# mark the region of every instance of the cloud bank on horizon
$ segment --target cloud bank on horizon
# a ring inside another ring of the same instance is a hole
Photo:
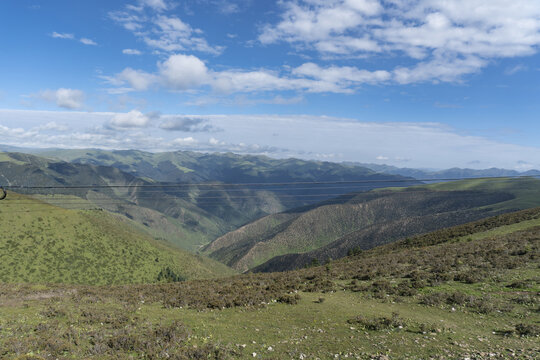
[[[62,0],[36,6],[1,3],[0,10],[14,15],[0,29],[22,30],[19,39],[3,39],[2,48],[13,58],[0,60],[0,109],[1,143],[34,147],[98,147],[119,149],[225,151],[332,160],[386,163],[394,165],[439,168],[457,166],[478,168],[496,166],[522,170],[540,166],[540,152],[533,135],[540,130],[536,116],[540,106],[538,102],[540,30],[540,3],[528,0],[289,0],[260,2],[252,0],[133,0],[121,2],[98,1],[89,5]],[[76,21],[64,21],[68,15]]]
[[[455,166],[471,168],[501,167],[521,171],[540,168],[540,149],[492,141],[485,138],[460,134],[444,125],[436,123],[384,123],[362,122],[352,119],[317,116],[255,115],[164,115],[156,113],[144,114],[138,111],[119,113],[61,112],[18,110],[0,110],[0,124],[11,124],[11,126],[0,125],[1,144],[21,147],[48,148],[73,148],[136,149],[155,152],[184,150],[206,152],[233,152],[241,154],[252,154],[283,158],[290,157],[338,162],[344,161],[377,163],[408,167],[441,169]],[[16,127],[21,120],[27,124],[27,128]],[[94,124],[91,129],[84,124]]]

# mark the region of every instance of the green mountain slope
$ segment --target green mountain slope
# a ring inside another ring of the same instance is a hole
[[[230,275],[234,272],[225,266],[212,260],[180,250],[174,249],[136,229],[133,222],[104,211],[85,211],[62,209],[25,196],[10,192],[7,199],[0,201],[0,216],[2,220],[2,230],[0,234],[0,282],[94,284],[119,284],[156,282],[174,278],[181,279],[208,278]]]
[[[204,358],[221,359],[286,359],[293,358],[346,359],[537,359],[539,352],[540,319],[538,315],[540,284],[540,208],[503,215],[444,229],[379,247],[320,266],[280,273],[248,274],[221,279],[154,285],[97,287],[0,285],[0,354],[6,358],[93,358],[167,357],[182,359]]]
[[[52,189],[24,189],[26,194],[37,196],[42,200],[62,207],[80,209],[92,209],[98,207],[124,216],[137,222],[141,228],[153,236],[163,238],[179,247],[192,251],[221,235],[254,218],[283,209],[273,195],[266,192],[259,192],[255,195],[250,190],[233,192],[236,196],[248,196],[244,204],[236,204],[228,192],[217,192],[209,188],[200,188],[189,186],[178,188],[162,187],[154,181],[141,179],[113,167],[78,164],[73,164],[26,154],[14,153],[0,153],[0,183],[9,187],[25,186],[56,187]],[[61,189],[65,186],[81,186],[94,184],[96,188],[75,188]],[[154,186],[151,188],[140,188],[136,186]],[[211,212],[205,210],[200,206],[207,206]],[[110,185],[119,186],[114,188],[106,188]]]
[[[70,201],[76,205],[97,206],[128,217],[142,224],[141,228],[153,236],[163,238],[184,249],[195,251],[220,236],[256,219],[288,209],[319,202],[353,190],[362,190],[391,185],[415,184],[401,177],[377,174],[367,169],[324,162],[303,161],[295,159],[275,160],[265,157],[228,154],[203,154],[190,152],[152,153],[136,151],[68,150],[43,151],[42,156],[14,153],[0,153],[0,182],[9,185],[41,186],[88,185],[153,185],[153,188],[82,189],[39,191],[39,195],[48,194],[77,196],[71,200],[61,201],[51,197],[42,199],[60,206],[68,206]],[[314,181],[360,181],[356,184],[309,184]],[[269,185],[277,182],[302,182],[297,186]],[[256,183],[260,185],[226,186],[221,183]],[[60,157],[73,163],[59,161]],[[375,181],[387,181],[382,184]]]
[[[206,247],[205,253],[241,271],[252,269],[259,271],[270,271],[289,270],[317,262],[322,263],[328,260],[343,257],[354,248],[367,249],[405,237],[427,232],[504,212],[540,205],[540,181],[532,179],[516,179],[512,180],[475,180],[416,187],[396,190],[375,190],[368,193],[353,194],[335,201],[266,217],[223,236]]]

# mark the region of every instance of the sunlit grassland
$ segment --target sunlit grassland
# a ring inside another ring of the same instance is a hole
[[[538,341],[540,322],[539,310],[540,276],[540,230],[536,217],[540,209],[508,214],[390,244],[321,266],[283,273],[243,275],[215,280],[202,280],[171,284],[99,287],[28,285],[0,285],[0,350],[0,356],[9,359],[32,353],[40,359],[56,358],[125,359],[135,358],[212,359],[307,359],[350,358],[371,359],[383,355],[393,359],[459,358],[494,359],[535,359],[540,352]],[[515,223],[497,227],[510,219],[516,219]],[[457,236],[465,231],[469,232],[469,236]]]
[[[160,272],[168,268],[183,279],[215,277],[230,275],[235,273],[223,265],[212,260],[175,249],[137,230],[133,224],[129,224],[126,220],[105,211],[89,210],[72,210],[60,208],[49,204],[10,192],[8,200],[3,200],[0,204],[0,214],[2,218],[2,232],[0,232],[0,282],[90,284],[115,284],[156,282]]]

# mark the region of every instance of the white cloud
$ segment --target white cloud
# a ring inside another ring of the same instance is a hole
[[[236,70],[238,71],[225,71],[213,73],[212,87],[217,91],[221,93],[247,92],[268,91],[274,91],[289,90],[302,87],[298,84],[295,84],[295,80],[290,81],[287,79],[281,77],[276,73],[268,70],[246,71]]]
[[[63,33],[53,32],[51,35],[51,37],[55,38],[64,39],[74,39],[74,35],[69,33]]]
[[[150,123],[152,119],[152,116],[146,115],[137,110],[133,110],[127,113],[123,113],[115,114],[109,122],[108,125],[114,128],[138,128],[147,127]]]
[[[98,45],[95,41],[87,38],[81,38],[80,41],[82,43],[85,45],[90,45],[94,46]]]
[[[139,50],[135,49],[123,49],[122,52],[123,54],[130,55],[140,55],[143,53]]]
[[[156,11],[162,11],[167,10],[169,6],[168,5],[164,0],[138,0],[141,5],[149,7]]]
[[[112,77],[102,77],[106,80],[111,84],[115,86],[121,86],[127,84],[131,87],[123,90],[131,90],[144,91],[148,89],[151,85],[158,81],[157,75],[150,74],[140,70],[136,70],[131,68],[126,68],[121,72]]]
[[[457,81],[464,75],[476,72],[488,64],[491,59],[525,56],[536,53],[540,45],[540,3],[528,0],[455,0],[451,1],[429,0],[410,0],[406,1],[390,0],[293,0],[281,2],[284,10],[278,23],[264,26],[258,40],[264,44],[287,42],[301,50],[305,47],[316,50],[324,56],[370,56],[382,54],[404,55],[419,63],[407,69],[400,69],[397,75],[399,83],[419,81]],[[422,69],[429,72],[434,76],[420,75]],[[443,66],[449,70],[443,71]]]
[[[185,138],[177,138],[172,141],[173,146],[192,146],[198,144],[198,140],[197,140],[192,137],[187,137]]]
[[[225,143],[218,140],[218,139],[211,137],[208,142],[209,142],[210,145],[214,146],[221,145],[225,145]]]
[[[54,121],[52,121],[37,127],[32,130],[43,131],[54,131],[63,132],[69,130],[69,129],[70,128],[65,125],[59,124]]]
[[[237,107],[240,106],[253,106],[259,104],[291,105],[300,103],[305,101],[305,98],[302,96],[286,97],[279,95],[272,97],[253,97],[241,94],[233,97],[227,95],[223,96],[202,96],[191,100],[185,103],[185,105],[196,106],[202,107],[211,105],[220,104]]]
[[[75,40],[75,35],[70,33],[63,33],[53,32],[50,37],[61,39]],[[79,42],[85,45],[91,45],[95,46],[98,45],[94,40],[87,38],[82,38],[78,40],[80,41]]]
[[[428,81],[435,82],[439,81],[448,82],[458,81],[462,76],[478,72],[485,66],[487,62],[477,57],[469,57],[462,59],[456,59],[440,58],[438,57],[430,61],[418,63],[415,67],[411,68],[399,67],[394,70],[394,80],[400,84],[408,84]]]
[[[179,148],[208,152],[212,151],[263,154],[275,157],[297,157],[307,159],[331,158],[335,161],[371,162],[375,159],[393,165],[401,166],[406,162],[408,167],[440,168],[461,167],[487,168],[492,167],[525,170],[532,168],[540,168],[540,147],[509,144],[482,137],[465,135],[444,125],[433,123],[372,123],[348,119],[319,116],[295,115],[161,115],[159,123],[157,114],[143,114],[135,109],[129,113],[102,113],[50,111],[0,110],[0,136],[4,144],[25,147],[99,148],[114,149],[138,149],[152,151],[171,151]],[[175,118],[205,118],[205,123],[221,130],[218,138],[212,133],[198,132],[196,136],[178,137],[177,133],[160,129],[160,123]],[[70,132],[55,129],[55,124],[69,124]]]
[[[56,105],[68,109],[81,109],[84,105],[84,94],[81,90],[67,89],[57,89],[55,95]]]
[[[234,14],[240,12],[240,7],[238,4],[227,1],[223,1],[220,3],[218,3],[219,8],[221,12],[227,15]]]
[[[52,102],[56,103],[57,106],[68,109],[81,109],[84,105],[84,99],[85,95],[83,91],[75,89],[61,88],[57,90],[47,90],[43,91],[38,94],[31,95],[32,97],[36,97],[46,101]]]
[[[197,51],[217,55],[221,53],[224,48],[220,46],[212,46],[201,36],[202,32],[200,29],[195,29],[174,15],[165,15],[162,12],[170,7],[162,0],[143,0],[140,7],[128,6],[125,10],[109,12],[109,17],[114,21],[121,25],[126,29],[130,31],[150,47],[157,50],[169,53],[176,52]],[[159,12],[159,14],[148,15],[143,12],[145,6],[153,9]]]
[[[322,68],[318,65],[314,63],[306,63],[293,70],[293,74],[300,75],[319,80],[332,84],[343,84],[344,88],[349,84],[357,83],[361,84],[366,83],[378,83],[388,81],[391,77],[391,73],[387,71],[373,71],[361,70],[355,67],[343,66],[344,67],[331,66],[327,68]]]
[[[512,67],[506,69],[505,72],[506,75],[513,75],[519,72],[525,71],[528,70],[528,67],[524,65],[520,64],[519,64]]]
[[[220,54],[224,48],[217,46],[213,47],[208,44],[206,40],[198,35],[201,31],[193,28],[182,20],[175,16],[171,16],[159,15],[151,21],[153,27],[152,31],[142,34],[142,38],[145,43],[151,47],[168,52],[174,52],[190,50],[215,54]]]
[[[126,30],[134,32],[139,30],[143,28],[143,24],[147,21],[146,17],[140,14],[134,12],[142,11],[142,7],[138,8],[133,6],[128,6],[127,11],[113,11],[108,14],[110,19],[123,26]]]
[[[127,68],[120,73],[110,77],[106,76],[102,77],[113,85],[121,88],[126,83],[132,88],[111,90],[121,93],[131,89],[140,91],[145,90],[153,84],[160,83],[167,88],[180,91],[196,90],[208,84],[215,91],[222,94],[266,92],[294,90],[319,93],[324,92],[347,93],[353,92],[352,88],[365,84],[373,84],[390,81],[391,73],[384,71],[370,71],[358,69],[354,67],[340,67],[334,66],[323,68],[313,63],[307,63],[295,69],[285,69],[282,73],[265,69],[249,71],[241,70],[233,70],[213,71],[207,68],[206,64],[196,56],[190,55],[176,54],[170,56],[164,61],[157,64],[157,72],[153,73]],[[282,102],[283,98],[276,98],[275,104]]]
[[[180,90],[185,90],[197,88],[208,81],[208,70],[205,64],[198,58],[192,55],[186,55],[178,54],[171,56],[164,62],[158,64],[159,73],[166,85],[173,89]]]

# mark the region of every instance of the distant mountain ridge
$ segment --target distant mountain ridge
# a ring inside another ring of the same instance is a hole
[[[345,162],[345,164],[349,165],[365,167],[377,172],[387,174],[406,176],[421,180],[455,179],[493,177],[505,177],[528,176],[540,176],[540,171],[534,169],[522,172],[499,168],[478,169],[458,168],[457,167],[443,170],[437,170],[433,171],[411,168],[401,168],[393,166],[368,163]]]
[[[337,163],[291,159],[272,159],[264,156],[246,155],[238,155],[230,153],[215,153],[211,154],[186,151],[155,153],[136,150],[65,149],[30,149],[0,144],[0,151],[29,153],[41,156],[54,157],[64,161],[116,167],[124,171],[139,177],[146,177],[165,182],[186,181],[207,181],[212,180],[226,182],[251,182],[255,179],[264,182],[270,182],[276,180],[276,176],[255,176],[256,167],[249,169],[248,165],[262,165],[268,167],[268,164],[281,166],[283,170],[292,168],[296,165],[315,164],[326,164],[327,172],[314,172],[310,178],[324,179],[339,167],[349,168],[363,168],[364,175],[371,172],[381,174],[396,175],[423,180],[454,179],[488,177],[521,176],[540,176],[540,170],[519,171],[501,168],[475,169],[457,167],[440,170],[430,170],[404,167],[402,168],[390,165],[358,162],[345,162]],[[238,173],[223,171],[226,167],[239,169],[242,162],[244,174],[239,177]],[[293,180],[295,176],[289,176],[288,180]],[[215,163],[216,158],[222,159]],[[299,177],[305,178],[305,174]]]

